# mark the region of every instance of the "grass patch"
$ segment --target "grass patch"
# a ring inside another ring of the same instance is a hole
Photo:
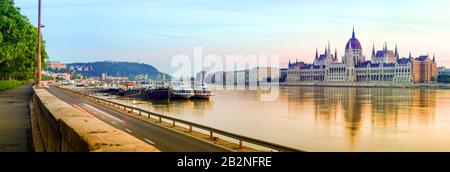
[[[27,81],[10,80],[0,80],[0,91],[4,91],[10,89],[16,88],[27,83]]]

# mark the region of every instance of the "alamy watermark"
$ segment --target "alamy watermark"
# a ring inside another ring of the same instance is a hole
[[[211,54],[203,55],[203,47],[195,47],[193,57],[183,54],[177,55],[172,58],[171,67],[176,69],[172,76],[172,82],[189,81],[193,79],[196,84],[200,84],[200,83],[212,85],[215,90],[254,90],[260,92],[260,101],[273,101],[277,99],[279,95],[279,82],[280,74],[279,55],[256,55],[252,54],[242,55],[226,55],[225,57],[215,54]]]

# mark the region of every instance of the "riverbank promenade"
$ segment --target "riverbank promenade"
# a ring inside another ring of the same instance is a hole
[[[32,150],[31,128],[29,114],[29,105],[30,99],[32,95],[32,84],[28,84],[17,88],[10,90],[0,92],[0,152],[31,152]]]

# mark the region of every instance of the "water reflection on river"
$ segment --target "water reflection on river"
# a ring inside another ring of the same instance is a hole
[[[294,147],[308,151],[450,151],[450,90],[401,89],[379,88],[352,88],[330,87],[281,87],[279,97],[276,101],[268,102],[259,101],[260,91],[215,91],[216,96],[210,100],[182,100],[165,103],[152,103],[134,100],[120,100],[148,110],[199,123],[232,132]]]

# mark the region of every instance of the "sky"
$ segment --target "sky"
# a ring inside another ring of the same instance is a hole
[[[386,41],[389,49],[393,49],[397,43],[400,55],[406,57],[411,52],[414,57],[424,54],[435,54],[438,66],[450,67],[450,15],[448,11],[450,0],[349,0],[343,1],[327,0],[169,0],[43,0],[42,22],[46,27],[42,30],[51,61],[74,62],[86,62],[107,60],[140,62],[150,64],[163,72],[172,73],[175,69],[171,65],[171,58],[182,53],[193,57],[195,47],[202,47],[204,54],[217,54],[222,56],[239,54],[246,55],[279,55],[282,66],[287,64],[289,60],[312,62],[317,48],[322,52],[330,40],[332,50],[337,49],[339,58],[343,55],[345,44],[351,36],[352,27],[355,27],[356,36],[362,44],[364,54],[370,59],[373,44],[380,50]],[[20,7],[22,14],[26,15],[34,25],[37,25],[37,0],[15,0],[16,6]]]

